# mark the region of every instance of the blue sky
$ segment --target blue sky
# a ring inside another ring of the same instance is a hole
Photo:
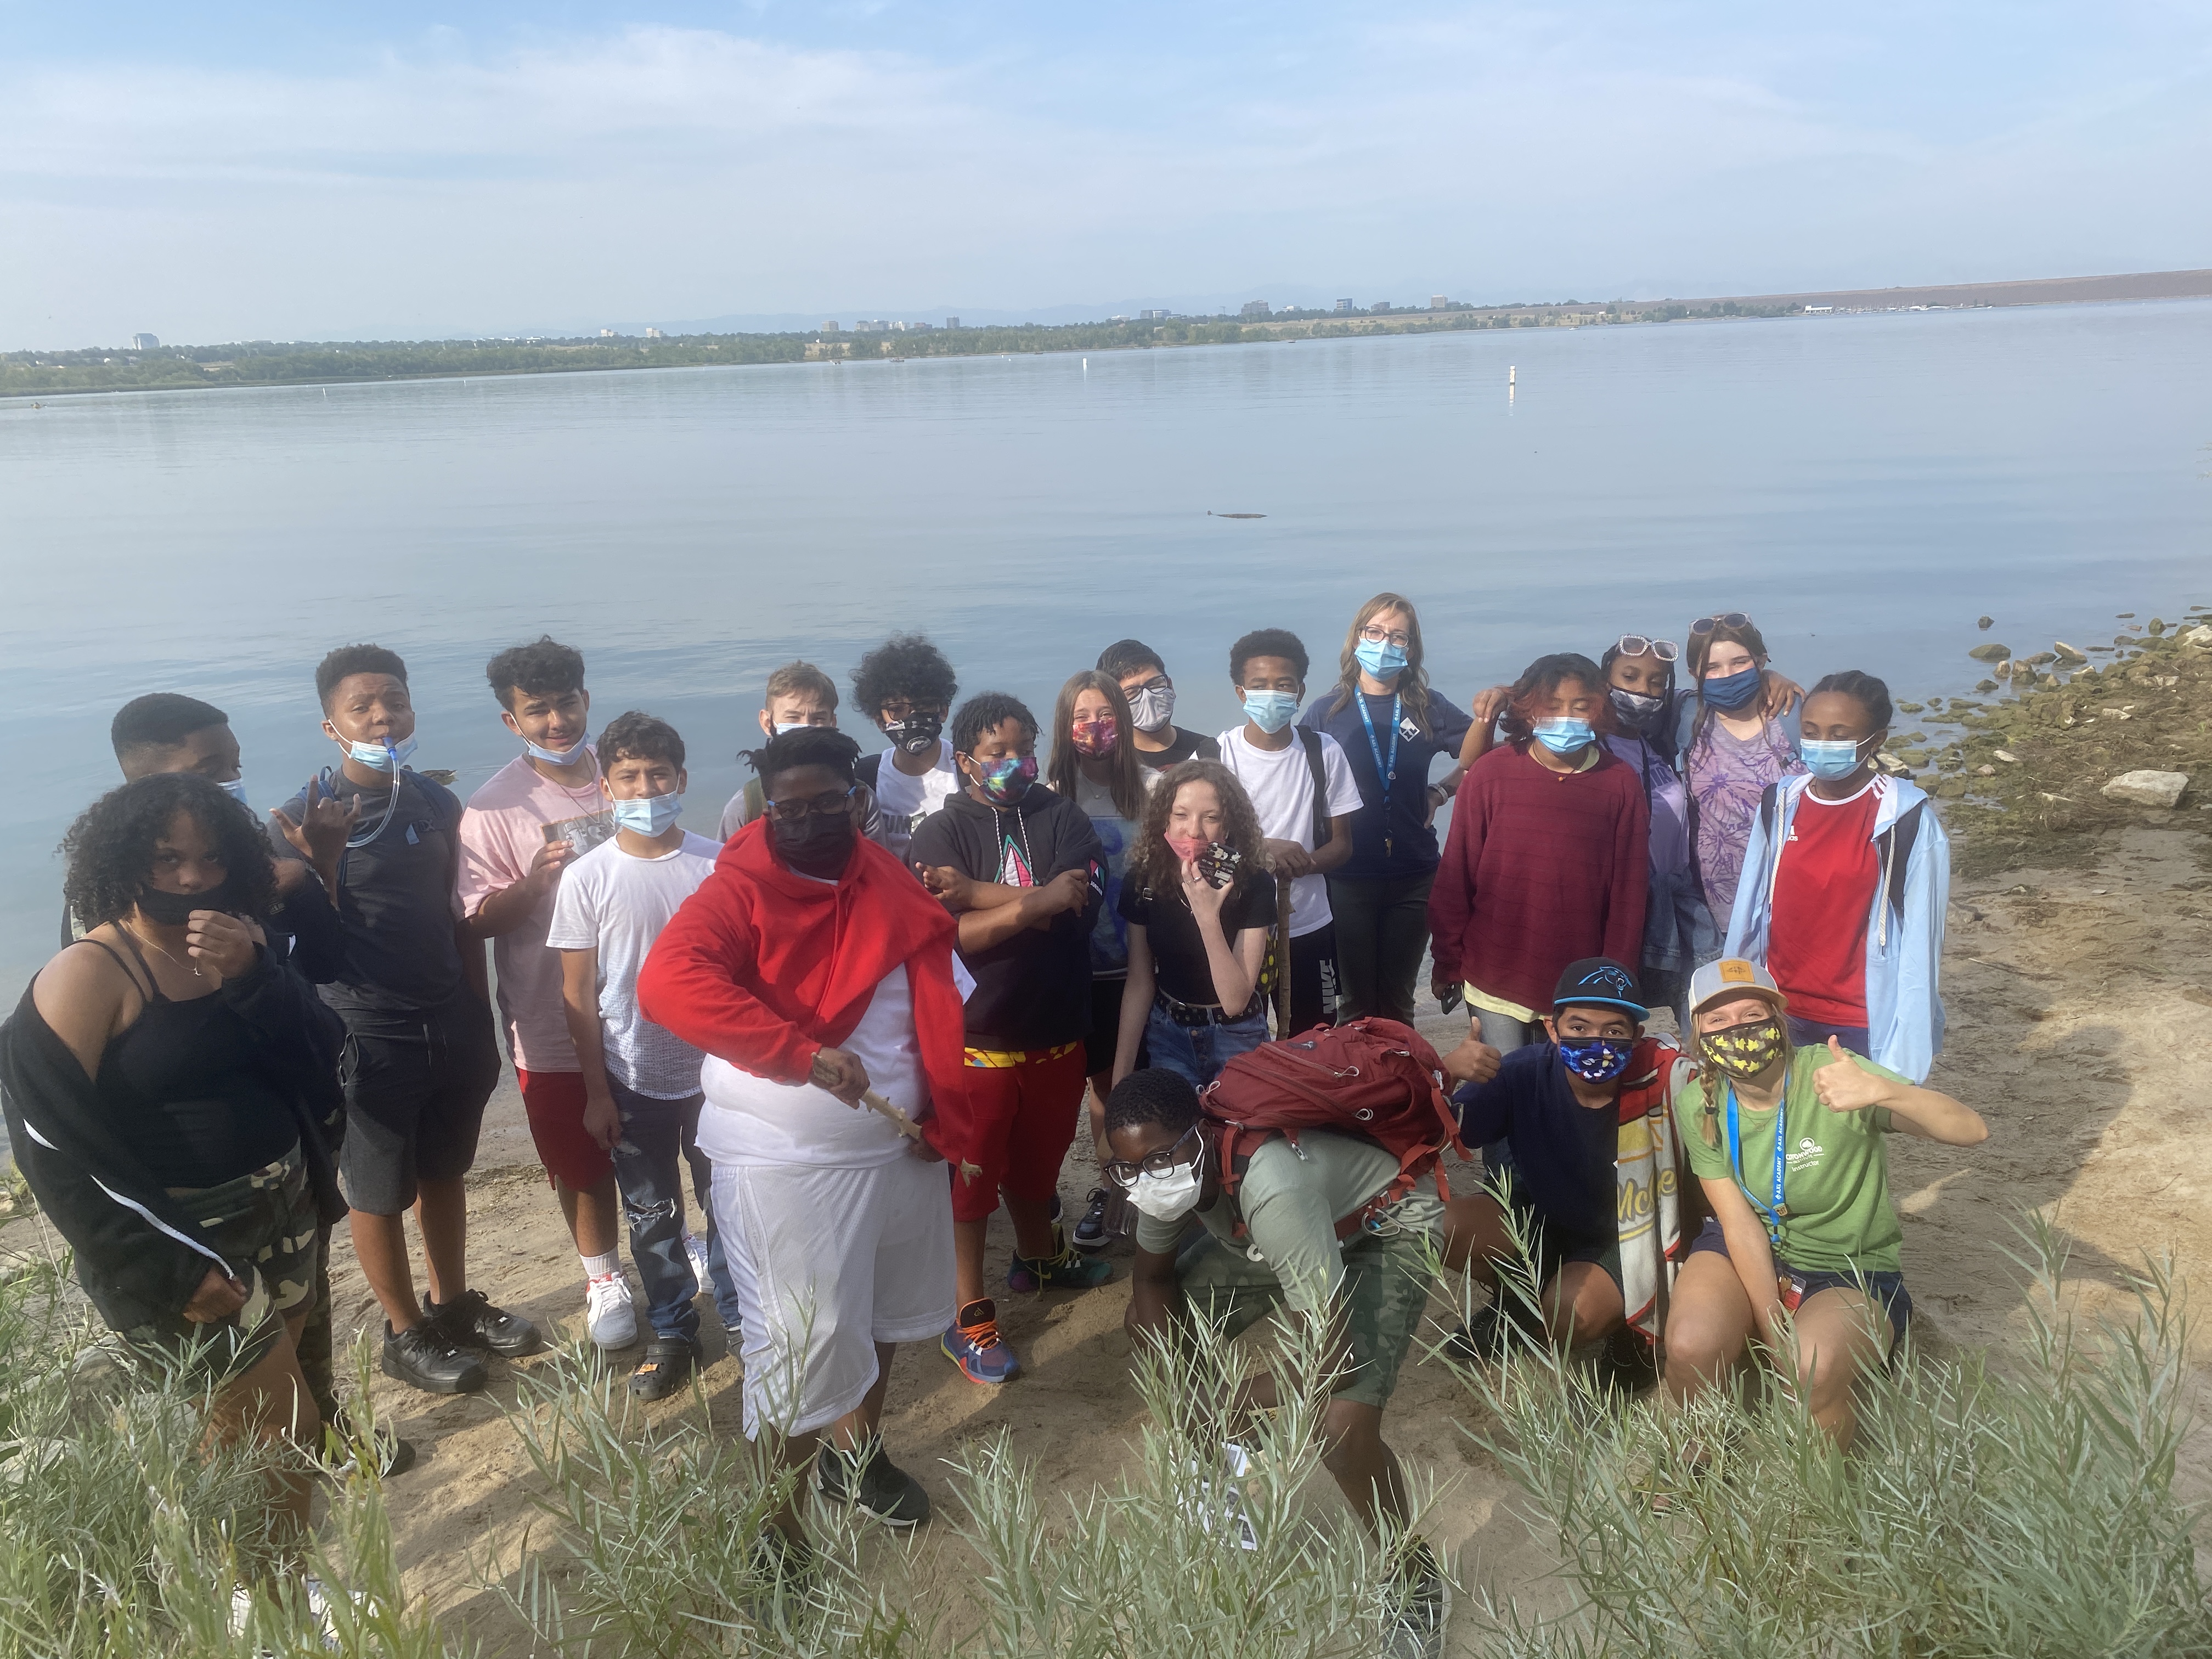
[[[179,341],[538,331],[734,316],[989,316],[1322,299],[1646,297],[2212,266],[2212,9],[2201,3],[1865,5],[1826,9],[1743,4],[1127,6],[656,4],[78,5],[0,0],[0,348],[110,343],[140,328]]]

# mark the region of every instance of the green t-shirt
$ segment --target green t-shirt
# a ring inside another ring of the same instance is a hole
[[[1884,1135],[1892,1130],[1891,1114],[1885,1107],[1839,1114],[1820,1104],[1814,1080],[1817,1071],[1832,1061],[1826,1047],[1800,1048],[1792,1058],[1782,1102],[1784,1146],[1784,1216],[1774,1252],[1778,1261],[1796,1268],[1840,1272],[1899,1271],[1901,1228],[1888,1196]],[[1727,1141],[1727,1090],[1717,1087],[1717,1145],[1707,1145],[1701,1127],[1705,1102],[1704,1085],[1690,1067],[1682,1067],[1674,1096],[1676,1122],[1692,1172],[1702,1179],[1735,1182]],[[1754,1212],[1771,1204],[1777,1112],[1750,1110],[1739,1098],[1741,1181],[1755,1200]],[[1864,1071],[1900,1084],[1910,1080],[1866,1060],[1850,1056]]]
[[[1234,1240],[1232,1206],[1221,1200],[1195,1213],[1217,1240],[1231,1249],[1256,1250],[1275,1273],[1289,1305],[1303,1311],[1322,1311],[1340,1289],[1345,1275],[1336,1222],[1357,1212],[1396,1177],[1399,1161],[1370,1140],[1325,1130],[1303,1131],[1297,1148],[1281,1136],[1262,1143],[1253,1153],[1237,1194],[1249,1231],[1245,1241]],[[1432,1231],[1441,1226],[1443,1210],[1431,1183],[1426,1178],[1388,1212],[1388,1223],[1407,1231]],[[1160,1222],[1140,1214],[1135,1236],[1139,1249],[1159,1255],[1174,1250],[1184,1224]]]

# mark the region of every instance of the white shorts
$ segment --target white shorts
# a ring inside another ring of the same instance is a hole
[[[714,1215],[742,1310],[744,1434],[754,1440],[764,1424],[791,1435],[821,1430],[857,1408],[879,1374],[874,1346],[936,1338],[952,1322],[956,1310],[951,1193],[945,1164],[903,1155],[864,1167],[717,1164],[711,1188]]]

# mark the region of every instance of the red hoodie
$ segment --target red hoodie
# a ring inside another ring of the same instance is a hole
[[[863,838],[835,885],[796,875],[775,859],[765,818],[744,826],[723,848],[714,870],[657,938],[637,980],[637,998],[646,1016],[690,1043],[756,1076],[787,1085],[807,1080],[816,1053],[848,1039],[883,980],[901,963],[908,969],[921,1060],[932,1098],[921,1126],[929,1144],[957,1165],[969,1153],[962,1000],[951,973],[957,922],[890,853]]]

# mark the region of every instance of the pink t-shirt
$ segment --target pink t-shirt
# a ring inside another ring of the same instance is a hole
[[[611,810],[599,779],[595,753],[588,782],[580,789],[565,788],[545,779],[523,757],[508,763],[472,795],[460,820],[459,896],[464,915],[473,915],[486,899],[526,877],[538,849],[550,840],[570,840],[579,856],[614,835]],[[556,894],[550,889],[525,924],[493,939],[498,1003],[514,1064],[521,1071],[549,1073],[580,1070],[562,1013],[561,956],[546,944]]]

